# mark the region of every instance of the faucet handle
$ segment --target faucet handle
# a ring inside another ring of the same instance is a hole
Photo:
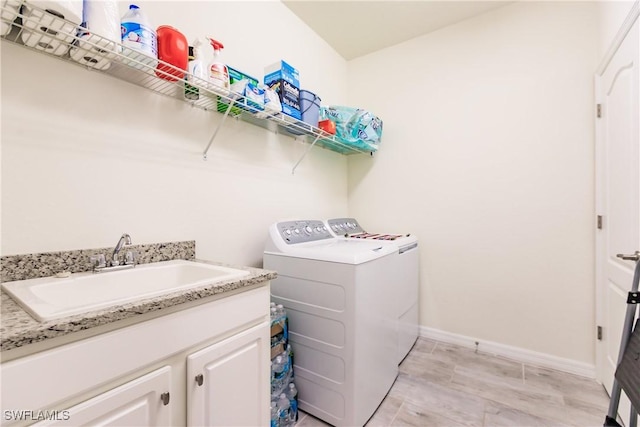
[[[97,254],[99,255],[90,256],[90,261],[94,270],[97,268],[102,268],[106,267],[106,259],[104,254]]]
[[[135,251],[131,250],[129,251],[127,251],[125,255],[125,264],[128,265],[136,265],[137,261],[137,254]]]

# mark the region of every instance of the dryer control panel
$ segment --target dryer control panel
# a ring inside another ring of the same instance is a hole
[[[290,244],[294,244],[320,240],[334,238],[321,220],[302,220],[300,221],[293,221],[281,222],[277,224],[277,229],[280,236],[285,243]]]
[[[327,222],[332,232],[337,236],[342,236],[352,238],[376,240],[395,240],[401,237],[404,237],[409,235],[394,234],[390,234],[368,233],[364,231],[355,218],[337,218],[335,219],[329,219]]]

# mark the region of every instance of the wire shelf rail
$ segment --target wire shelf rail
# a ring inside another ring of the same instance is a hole
[[[371,150],[347,144],[320,129],[282,113],[269,114],[252,106],[241,96],[225,90],[174,67],[170,64],[93,33],[78,36],[79,25],[21,0],[3,0],[0,8],[3,32],[2,40],[20,45],[24,47],[87,69],[119,79],[168,97],[180,100],[194,107],[224,114],[203,152],[204,159],[227,116],[232,116],[270,131],[285,134],[311,145],[294,167],[293,171],[314,145],[345,155],[367,153],[374,154]],[[185,99],[185,78],[189,77],[188,84],[192,93],[197,93],[197,99]]]

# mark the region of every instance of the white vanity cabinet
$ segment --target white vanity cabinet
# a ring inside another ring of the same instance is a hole
[[[9,411],[32,411],[32,415],[47,413],[57,419],[41,421],[38,425],[119,425],[123,426],[172,425],[224,426],[237,425],[269,425],[269,408],[270,383],[269,360],[269,281],[257,287],[227,296],[217,296],[184,304],[182,311],[176,306],[166,310],[169,314],[149,313],[152,318],[57,347],[1,363],[2,425],[31,425],[34,419],[15,419]]]
[[[187,426],[253,426],[268,425],[270,418],[269,399],[263,399],[270,394],[270,383],[263,380],[270,377],[270,364],[269,345],[265,346],[269,339],[269,333],[265,334],[264,328],[260,325],[221,342],[210,346],[187,357]]]
[[[171,404],[169,391],[171,387],[171,370],[170,366],[165,366],[79,404],[62,411],[56,411],[50,420],[38,422],[36,426],[116,426],[166,426],[171,425]]]

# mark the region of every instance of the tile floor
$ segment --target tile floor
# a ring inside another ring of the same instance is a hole
[[[549,369],[532,366],[457,346],[420,338],[400,367],[400,372],[391,390],[368,423],[367,427],[390,426],[501,426],[518,427],[541,426],[602,426],[607,410],[609,399],[603,387],[594,380]],[[324,422],[308,414],[300,413],[297,427],[317,427],[328,426]]]

